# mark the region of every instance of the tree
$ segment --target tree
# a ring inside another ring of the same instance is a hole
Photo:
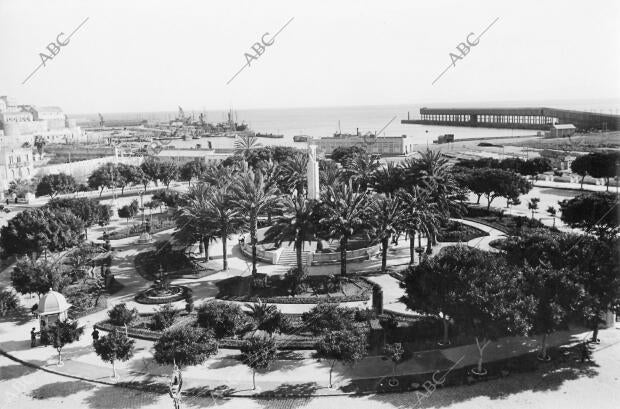
[[[528,204],[528,209],[531,210],[532,214],[532,219],[534,219],[534,211],[538,209],[538,203],[540,202],[540,198],[534,198],[531,198]]]
[[[138,316],[138,312],[136,308],[128,309],[125,303],[115,304],[112,309],[108,311],[108,315],[110,323],[117,326],[123,326],[131,324]]]
[[[402,203],[399,196],[394,197],[382,195],[376,195],[371,198],[368,211],[369,211],[368,219],[372,226],[375,236],[380,240],[382,247],[382,260],[381,271],[385,273],[387,266],[387,252],[390,240],[394,234],[398,234],[399,226],[403,223],[405,216]]]
[[[198,241],[204,247],[205,255],[205,262],[209,261],[209,245],[215,238],[219,231],[212,217],[213,208],[211,201],[213,188],[204,184],[200,184],[192,186],[188,193],[186,203],[176,212],[174,217],[178,230],[175,236],[183,243],[190,245]]]
[[[279,207],[279,199],[276,186],[267,184],[263,173],[259,170],[253,171],[246,168],[233,183],[231,186],[231,205],[239,214],[244,219],[240,220],[249,228],[250,232],[252,251],[252,275],[257,276],[257,240],[258,218],[262,215]]]
[[[340,254],[341,276],[346,276],[347,253],[346,255],[348,241],[355,234],[369,227],[365,219],[368,203],[368,194],[364,191],[360,191],[354,188],[352,183],[346,184],[342,183],[334,186],[328,186],[323,201],[323,205],[324,217],[320,220],[320,224],[326,229],[328,237],[339,239],[340,247]]]
[[[235,154],[241,156],[247,160],[248,157],[253,150],[262,147],[256,136],[248,134],[245,134],[240,137],[236,138],[234,142]]]
[[[371,155],[364,151],[349,157],[344,164],[346,170],[346,174],[355,187],[360,190],[365,191],[374,178],[377,171],[381,166],[377,155]]]
[[[9,290],[0,290],[0,317],[5,317],[8,312],[12,310],[16,310],[19,305],[19,299],[13,291]]]
[[[256,330],[261,330],[266,332],[270,335],[272,335],[276,332],[280,332],[287,324],[285,316],[279,311],[275,305],[269,304],[265,304],[260,302],[258,303],[248,305],[248,309],[245,313],[253,320]]]
[[[590,173],[592,164],[591,158],[592,159],[591,155],[583,155],[577,157],[571,164],[571,171],[581,176],[580,187],[583,191],[583,184],[585,177]]]
[[[281,164],[281,175],[282,183],[278,186],[282,192],[291,193],[295,190],[298,196],[303,196],[303,192],[307,190],[307,171],[308,155],[298,152],[283,162]]]
[[[353,365],[357,362],[364,358],[367,353],[367,343],[365,335],[361,334],[354,330],[341,330],[327,333],[315,346],[316,354],[318,358],[330,361],[329,383],[329,387],[332,388],[332,373],[335,363],[339,361],[343,364]]]
[[[175,163],[171,161],[165,161],[160,163],[160,172],[158,178],[163,182],[168,190],[170,183],[174,180],[178,179],[180,175],[179,167]]]
[[[314,238],[316,233],[314,213],[316,202],[305,198],[303,194],[299,194],[294,197],[285,196],[281,200],[281,204],[283,211],[283,216],[276,221],[265,233],[264,241],[269,242],[274,242],[277,247],[283,242],[287,241],[295,245],[297,266],[298,270],[303,270],[302,252],[305,241],[309,241]]]
[[[87,228],[92,227],[95,223],[104,226],[109,224],[111,210],[110,205],[100,204],[97,200],[88,198],[54,198],[47,203],[46,207],[52,209],[66,209],[70,211],[84,223],[84,230],[87,239]]]
[[[199,365],[218,352],[218,344],[210,332],[198,327],[186,326],[179,326],[166,330],[156,342],[154,346],[155,351],[154,358],[159,364],[176,365],[180,367],[185,366]]]
[[[542,334],[541,347],[539,354],[540,360],[548,360],[546,339],[549,333],[560,329],[564,329],[572,310],[571,306],[579,296],[581,287],[572,281],[569,271],[550,268],[545,268],[542,264],[535,267],[526,265],[523,271],[524,279],[524,295],[531,298],[534,308],[529,310],[530,330],[530,334]]]
[[[570,199],[565,199],[559,203],[561,211],[561,220],[573,228],[579,228],[584,229],[588,232],[594,230],[597,235],[602,238],[612,238],[616,236],[618,232],[619,213],[617,209],[618,200],[614,194],[607,192],[597,192],[593,193],[582,194]]]
[[[588,155],[590,158],[590,167],[588,172],[592,177],[605,179],[606,183],[606,189],[608,192],[610,178],[620,176],[620,153],[616,152],[596,152]]]
[[[140,167],[143,172],[144,176],[141,183],[145,186],[145,192],[149,182],[153,182],[157,185],[159,179],[162,172],[161,163],[153,158],[149,158],[142,163]]]
[[[33,192],[33,187],[30,181],[23,179],[12,180],[9,184],[8,194],[14,194],[18,197],[22,198],[28,193]]]
[[[553,227],[555,227],[555,215],[559,213],[558,212],[556,208],[552,206],[548,206],[550,207],[547,207],[547,214],[552,217],[553,217]]]
[[[383,350],[383,355],[393,363],[393,368],[392,375],[395,379],[396,375],[396,369],[397,365],[401,362],[404,356],[404,350],[401,343],[396,342],[398,343],[386,344]]]
[[[52,198],[58,194],[73,193],[77,188],[77,184],[73,176],[62,173],[58,174],[45,175],[38,183],[36,189],[36,196],[41,196],[48,195]]]
[[[103,361],[111,363],[113,371],[113,377],[117,379],[117,374],[115,364],[118,361],[124,362],[131,358],[134,354],[134,346],[135,342],[133,339],[129,339],[123,332],[113,329],[109,334],[93,341],[93,345],[96,353]]]
[[[538,175],[542,173],[546,172],[552,169],[549,158],[538,157],[537,158],[529,159],[523,163],[521,169],[517,172],[524,175],[533,176],[535,177],[535,180],[538,180]]]
[[[330,156],[332,160],[344,166],[347,162],[350,159],[357,155],[361,154],[366,153],[365,149],[359,146],[351,146],[349,147],[339,147],[333,150]]]
[[[81,242],[84,225],[71,211],[60,209],[38,208],[29,208],[19,213],[0,229],[0,243],[7,254],[24,255],[24,254],[41,253],[44,247],[52,251],[60,251],[75,246]]]
[[[134,217],[138,212],[139,211],[138,204],[137,200],[133,200],[129,205],[126,205],[118,209],[118,216],[122,218],[126,218],[128,223],[129,223],[129,219]]]
[[[124,188],[130,185],[142,183],[144,176],[142,169],[138,166],[126,164],[119,164],[118,167],[118,172],[119,176],[117,184],[118,187],[121,187],[121,194],[124,195]]]
[[[305,327],[315,334],[321,334],[330,331],[338,331],[350,328],[351,324],[354,320],[355,311],[352,309],[338,306],[338,304],[330,303],[319,303],[309,311],[302,313],[301,317]]]
[[[255,375],[257,370],[267,370],[277,358],[277,353],[278,353],[275,341],[272,337],[252,337],[250,340],[245,342],[241,349],[241,358],[242,362],[252,369],[253,390],[256,390]]]
[[[198,308],[197,317],[197,323],[202,327],[210,330],[214,332],[216,338],[233,337],[240,333],[247,325],[246,316],[237,304],[231,304],[223,302],[210,301],[203,304]]]
[[[233,233],[237,232],[239,228],[239,211],[231,206],[231,199],[228,193],[229,185],[222,185],[209,190],[207,198],[207,204],[209,217],[212,223],[211,227],[209,231],[216,236],[220,237],[222,245],[222,256],[223,270],[228,270],[227,245],[227,241]]]
[[[526,193],[531,189],[531,184],[522,177],[512,172],[499,169],[484,168],[472,170],[464,179],[465,186],[478,196],[478,204],[481,194],[487,197],[487,210],[490,209],[491,204],[496,197],[514,198]]]
[[[182,165],[180,169],[180,176],[182,180],[188,181],[188,186],[191,186],[191,181],[193,178],[200,179],[205,172],[208,166],[205,162],[199,161],[189,161]]]
[[[154,331],[161,331],[166,329],[172,325],[174,321],[178,314],[178,312],[174,309],[170,303],[168,303],[163,305],[155,312],[151,318],[150,328]]]
[[[425,232],[430,241],[431,235],[435,233],[441,221],[442,213],[437,203],[432,200],[428,191],[417,186],[413,186],[409,191],[401,190],[397,192],[403,205],[403,221],[402,225],[409,234],[410,246],[410,264],[413,265],[415,261],[415,236],[418,232],[418,241],[421,249],[421,234]]]
[[[95,189],[100,189],[99,197],[101,197],[102,193],[105,188],[111,188],[115,187],[120,177],[117,167],[112,163],[108,163],[101,166],[94,171],[89,177],[87,183],[90,188]]]
[[[394,162],[388,162],[385,166],[381,167],[375,171],[372,185],[375,191],[380,192],[378,193],[392,194],[403,187],[405,183],[405,176],[404,169]]]
[[[84,327],[78,327],[78,322],[66,320],[62,321],[59,320],[47,327],[47,338],[51,340],[52,346],[58,351],[58,366],[62,366],[62,362],[61,351],[65,345],[75,342],[80,338],[84,331]]]
[[[62,274],[56,265],[45,260],[40,259],[36,261],[27,257],[19,258],[11,273],[11,284],[16,291],[21,294],[35,294],[40,295],[46,293],[51,289],[61,292],[69,282],[68,277],[62,275]]]

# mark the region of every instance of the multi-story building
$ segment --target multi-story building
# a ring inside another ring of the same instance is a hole
[[[32,150],[28,148],[0,146],[0,190],[4,190],[8,189],[10,182],[15,180],[24,179],[30,179],[34,174],[34,163]]]

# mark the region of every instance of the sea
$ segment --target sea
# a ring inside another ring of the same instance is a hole
[[[547,107],[618,115],[620,111],[620,99],[602,99],[596,100],[509,102],[442,104],[435,104],[359,106],[266,109],[232,109],[236,123],[247,123],[254,132],[278,134],[285,135],[281,139],[259,138],[261,145],[306,146],[302,143],[293,141],[294,135],[307,135],[314,138],[329,137],[338,132],[355,134],[358,130],[362,134],[368,132],[377,133],[381,136],[405,136],[405,146],[408,150],[413,149],[415,145],[431,144],[439,136],[445,134],[453,134],[456,139],[528,136],[537,134],[536,130],[458,127],[401,124],[401,119],[419,119],[419,110],[422,106],[431,108],[452,107]],[[167,122],[176,118],[178,111],[158,112],[103,113],[105,120],[146,120],[153,124],[161,122]],[[229,110],[192,111],[187,109],[184,115],[193,115],[197,120],[200,113],[206,114],[206,121],[214,123],[226,121]],[[233,139],[222,137],[208,138],[214,148],[225,149],[232,147]],[[94,125],[98,119],[97,113],[68,115],[79,122],[92,121]],[[196,145],[196,140],[189,140],[184,142],[188,147]]]

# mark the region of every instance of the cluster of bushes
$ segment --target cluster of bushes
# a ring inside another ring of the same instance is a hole
[[[437,235],[437,240],[440,242],[467,242],[473,239],[488,235],[484,232],[471,226],[451,221],[444,226],[441,226]]]
[[[233,304],[211,301],[201,305],[197,311],[197,321],[198,325],[213,332],[216,338],[235,337],[247,331],[250,327],[250,323],[246,315],[237,304]]]
[[[137,270],[142,276],[149,280],[153,280],[158,277],[160,267],[164,269],[166,272],[170,273],[194,267],[189,257],[181,251],[174,251],[170,242],[157,242],[155,245],[156,249],[151,251],[144,252],[137,255],[134,262]]]

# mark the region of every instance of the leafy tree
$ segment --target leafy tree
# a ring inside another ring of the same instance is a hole
[[[277,358],[277,353],[278,353],[275,341],[272,337],[253,337],[241,347],[241,358],[242,362],[252,369],[253,390],[256,390],[255,375],[257,370],[267,370]]]
[[[109,225],[111,209],[109,205],[101,204],[96,200],[88,198],[54,198],[47,203],[46,207],[52,209],[66,209],[70,211],[81,220],[84,224],[86,239],[87,237],[87,228],[91,227],[95,224],[98,224],[102,226]]]
[[[535,177],[535,180],[538,180],[538,175],[542,173],[546,172],[552,169],[550,161],[548,158],[538,157],[537,158],[529,159],[524,162],[519,172],[524,175],[533,176]]]
[[[129,205],[126,205],[118,209],[118,213],[119,217],[124,218],[126,218],[128,223],[129,223],[129,219],[134,217],[138,212],[139,211],[138,204],[137,200],[133,200]]]
[[[554,228],[556,224],[556,220],[557,210],[554,206],[550,206],[547,208],[547,212],[553,219],[553,226]]]
[[[136,308],[128,309],[125,303],[115,304],[112,309],[108,311],[109,320],[113,325],[122,326],[131,324],[138,316],[138,312]]]
[[[19,299],[17,295],[13,291],[9,290],[0,290],[0,317],[5,317],[8,312],[12,310],[16,310],[19,305]]]
[[[339,361],[343,364],[353,365],[357,362],[364,358],[367,353],[367,343],[366,336],[354,330],[343,330],[341,331],[335,331],[327,333],[315,346],[317,358],[324,359],[330,361],[330,368],[329,387],[332,388],[332,373],[335,363]]]
[[[47,334],[47,338],[51,340],[52,346],[58,351],[58,366],[62,365],[61,351],[65,345],[75,342],[80,338],[84,331],[84,327],[78,327],[78,321],[71,321],[67,320],[63,321],[58,320],[53,324],[49,325],[46,330]]]
[[[180,168],[180,176],[181,180],[185,180],[188,181],[188,186],[191,186],[191,180],[195,178],[196,179],[200,179],[205,172],[208,166],[205,162],[199,161],[190,161],[183,164]]]
[[[82,240],[83,224],[71,211],[59,209],[39,208],[31,208],[19,213],[0,229],[0,243],[7,254],[23,255],[25,254],[40,253],[45,246],[51,251],[60,251],[77,245]]]
[[[284,215],[273,224],[269,228],[265,233],[264,241],[269,242],[274,242],[277,247],[283,242],[287,241],[294,244],[296,252],[297,269],[302,271],[303,267],[302,254],[304,242],[312,240],[315,236],[316,232],[314,215],[315,201],[309,200],[300,194],[294,197],[285,196],[280,200]]]
[[[151,158],[144,161],[140,166],[141,170],[143,171],[144,175],[142,182],[146,190],[148,183],[152,181],[157,185],[159,179],[162,173],[162,167],[161,162]]]
[[[466,187],[478,196],[478,204],[481,195],[486,196],[488,202],[486,210],[490,209],[491,204],[496,197],[514,198],[526,193],[531,189],[531,184],[522,177],[512,172],[499,169],[483,168],[473,170],[466,175],[463,180]]]
[[[210,301],[203,304],[198,308],[197,317],[198,324],[202,327],[212,330],[217,338],[230,337],[237,335],[247,326],[246,316],[238,305],[214,301]]]
[[[177,207],[182,204],[182,199],[178,191],[170,190],[159,190],[152,195],[152,200],[159,201],[163,202],[166,206],[171,207]],[[188,195],[192,198],[192,191],[191,189]]]
[[[77,187],[77,184],[73,176],[62,173],[43,176],[37,185],[36,192],[36,196],[41,196],[48,195],[53,198],[55,195],[60,194],[71,193],[75,191]]]
[[[121,194],[124,195],[124,188],[130,185],[137,184],[141,184],[143,180],[144,175],[142,169],[138,166],[126,164],[119,164],[117,168],[119,176],[117,184],[118,187],[121,187]]]
[[[561,220],[571,227],[584,229],[588,232],[594,230],[597,235],[602,238],[611,238],[616,236],[618,232],[619,213],[617,209],[618,201],[615,194],[606,192],[596,192],[594,193],[582,194],[570,199],[563,200],[559,203],[561,211]]]
[[[571,164],[571,171],[581,176],[580,187],[583,191],[583,185],[585,177],[591,172],[592,161],[592,157],[589,155],[583,155],[577,157]]]
[[[532,214],[532,219],[534,219],[534,211],[538,209],[538,203],[540,202],[540,198],[531,198],[528,204],[528,209],[531,210]]]
[[[167,189],[168,189],[171,182],[179,178],[180,174],[179,168],[174,162],[170,161],[165,161],[160,164],[160,173],[158,178],[163,182]]]
[[[279,207],[279,198],[277,194],[277,187],[266,183],[265,176],[260,170],[252,171],[246,168],[234,182],[231,186],[231,205],[239,214],[243,223],[249,228],[250,232],[252,251],[252,275],[257,276],[257,240],[258,218],[266,213]]]
[[[344,166],[347,162],[349,160],[357,155],[366,153],[365,149],[359,146],[353,146],[349,147],[339,147],[333,150],[330,156],[332,160]]]
[[[302,313],[302,317],[301,317],[305,327],[315,334],[320,334],[329,331],[334,331],[343,330],[349,328],[354,320],[355,310],[343,307],[339,307],[338,304],[330,303],[319,303],[309,311]]]
[[[323,199],[322,208],[324,212],[324,217],[320,220],[320,224],[324,227],[327,232],[328,237],[339,240],[340,248],[340,256],[341,276],[346,276],[347,254],[347,247],[349,239],[355,234],[368,228],[365,218],[368,206],[368,194],[364,191],[359,191],[353,188],[353,184],[348,184],[338,184],[334,186],[328,186]]]
[[[100,189],[99,197],[101,197],[102,193],[105,188],[112,188],[116,186],[119,180],[120,176],[118,169],[113,163],[108,163],[101,166],[94,171],[89,177],[87,183],[90,188],[95,189]]]
[[[199,365],[218,352],[218,344],[210,332],[201,328],[186,326],[179,326],[166,330],[156,342],[154,346],[155,351],[154,356],[155,361],[161,364],[173,364],[180,367],[185,366]]]
[[[368,219],[374,231],[375,236],[379,238],[382,246],[382,260],[381,271],[385,273],[387,266],[387,252],[390,240],[392,236],[398,234],[399,227],[406,217],[403,210],[403,205],[399,196],[393,197],[381,195],[376,195],[371,198],[368,211],[369,211]]]
[[[33,192],[33,187],[30,181],[23,179],[18,179],[10,182],[8,189],[8,194],[14,194],[18,197],[23,198],[28,193]]]
[[[546,341],[548,334],[556,330],[564,329],[572,310],[571,306],[580,294],[581,287],[572,281],[567,271],[544,267],[540,265],[533,267],[526,265],[523,272],[525,281],[524,290],[525,296],[532,298],[534,307],[529,312],[531,325],[530,334],[542,334],[541,349],[538,356],[542,359],[548,359]]]
[[[178,312],[174,309],[170,303],[168,303],[161,306],[154,314],[151,318],[150,328],[155,331],[159,331],[164,330],[172,325],[174,321],[178,314]]]
[[[620,176],[620,152],[597,152],[589,154],[591,159],[589,172],[592,177],[605,179],[606,183],[606,190],[609,191],[609,182],[611,178]]]
[[[18,260],[11,273],[11,284],[19,294],[36,294],[40,295],[48,292],[50,288],[56,291],[62,291],[68,283],[68,277],[62,275],[57,266],[50,262],[40,259],[35,261],[27,257],[23,257]]]
[[[113,329],[109,334],[93,341],[93,345],[96,353],[103,361],[111,363],[113,371],[114,378],[117,378],[115,363],[118,361],[124,362],[131,358],[134,354],[134,346],[135,342],[133,339],[129,339],[123,332]]]

